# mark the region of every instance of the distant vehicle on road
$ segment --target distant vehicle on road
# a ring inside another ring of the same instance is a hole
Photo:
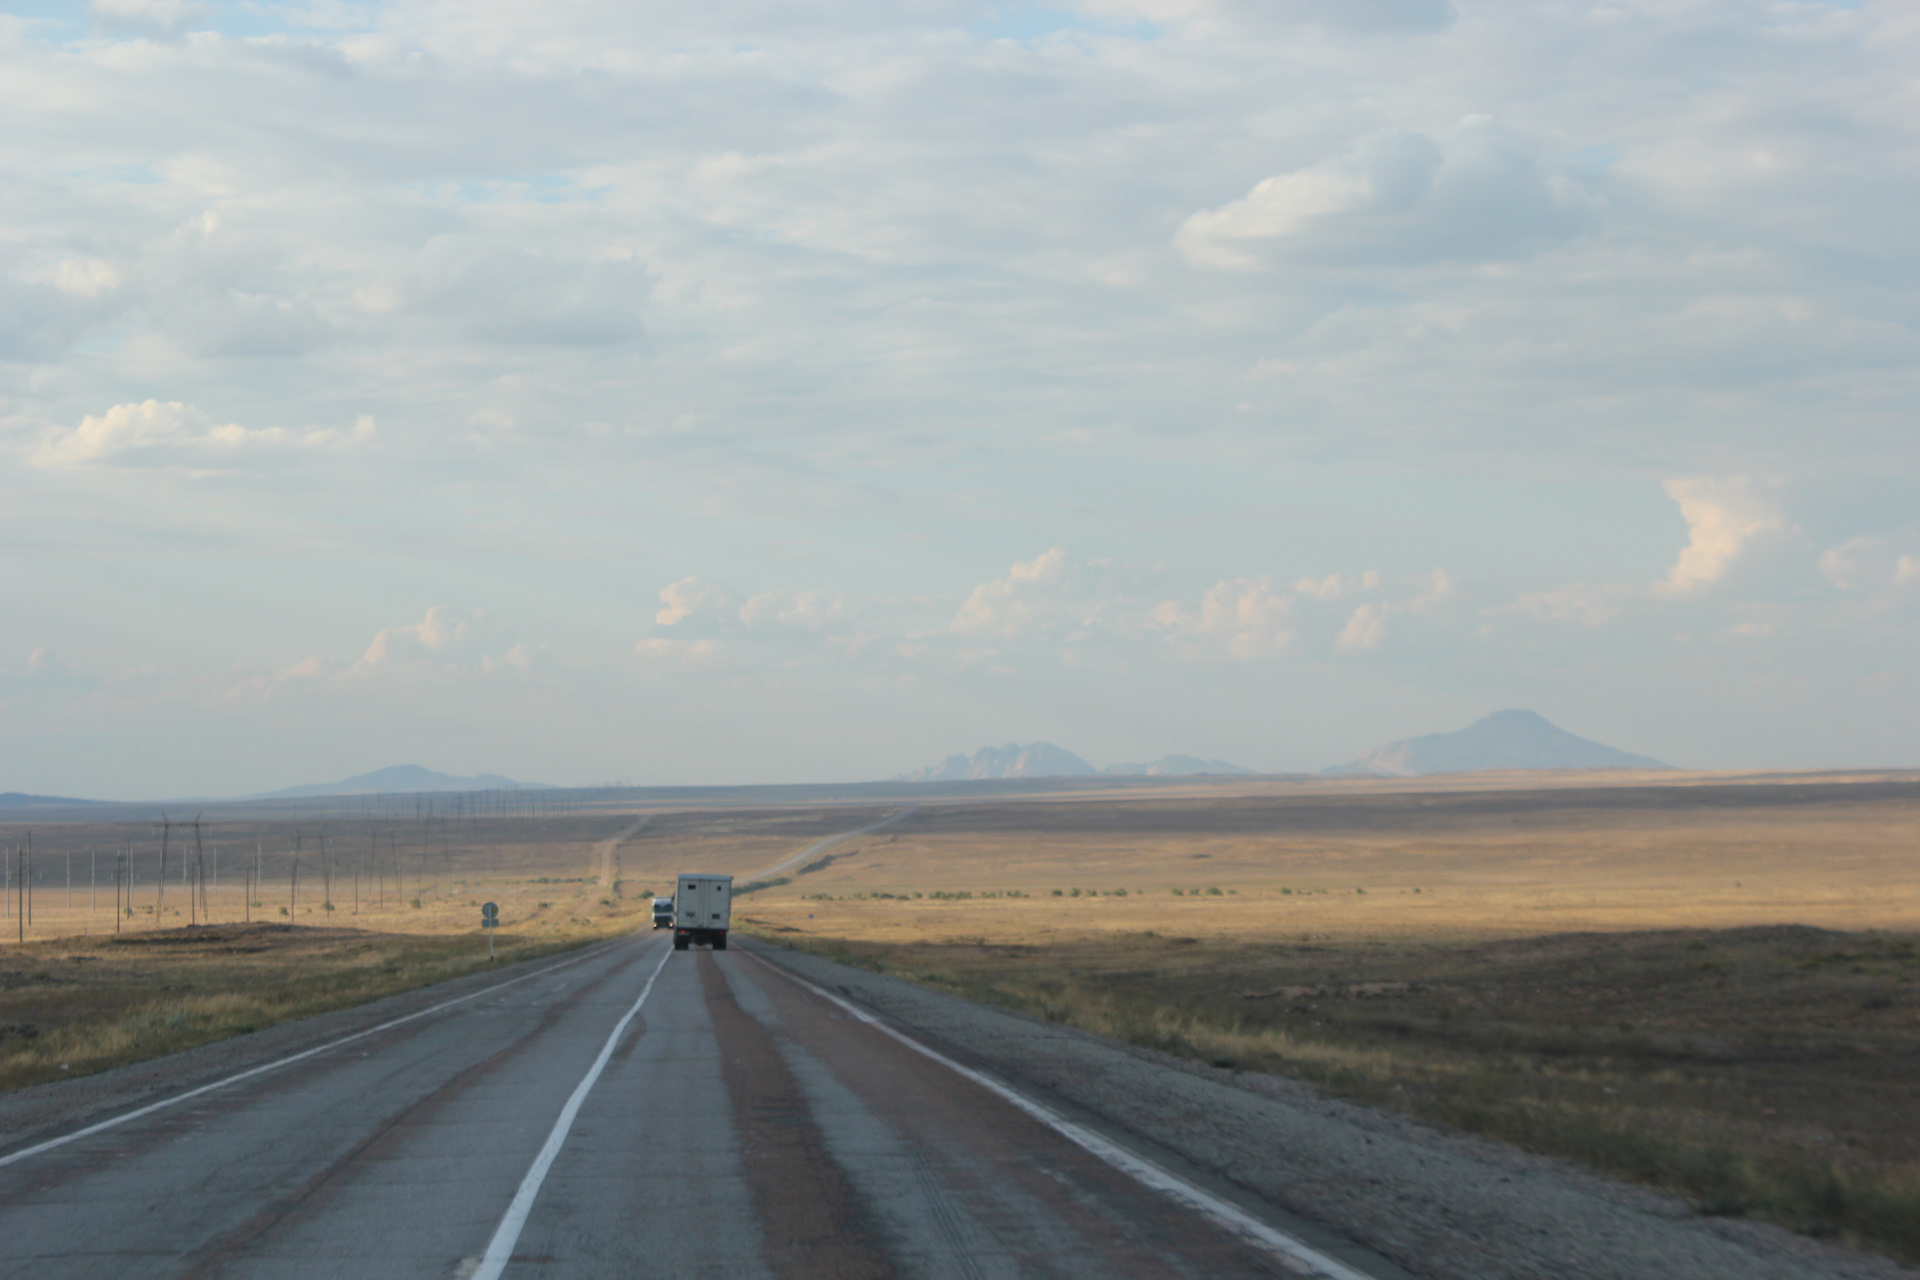
[[[674,904],[674,948],[682,951],[694,944],[705,943],[715,950],[727,949],[733,877],[725,875],[688,873],[679,875]]]
[[[653,929],[673,928],[674,923],[675,906],[673,897],[653,897],[652,902]]]

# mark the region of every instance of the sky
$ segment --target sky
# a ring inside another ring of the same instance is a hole
[[[832,781],[888,777],[982,745],[1048,739],[1103,765],[1182,752],[1269,770],[1314,769],[1506,707],[1531,707],[1573,732],[1688,767],[1753,769],[1920,766],[1920,236],[1920,12],[1910,4],[1609,0],[1068,0],[1045,6],[940,0],[362,3],[0,0],[0,790],[113,798],[245,794],[404,762],[564,785]]]

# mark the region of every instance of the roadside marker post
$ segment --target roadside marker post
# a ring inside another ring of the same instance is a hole
[[[496,903],[490,901],[482,905],[482,928],[486,930],[489,943],[489,959],[490,963],[494,962],[495,956],[494,930],[498,927],[498,913],[499,909]]]

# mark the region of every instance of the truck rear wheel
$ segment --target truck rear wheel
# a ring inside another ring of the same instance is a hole
[[[712,942],[712,950],[723,950],[727,949],[727,938],[725,934],[721,933],[714,938]]]
[[[674,950],[684,951],[688,949],[688,940],[676,937],[673,943]]]

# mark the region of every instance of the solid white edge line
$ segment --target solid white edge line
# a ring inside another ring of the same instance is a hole
[[[782,966],[776,971],[897,1041],[984,1088],[1118,1170],[1204,1216],[1311,1275],[1329,1280],[1374,1280],[1369,1275],[1332,1258],[1257,1219],[1245,1211],[1078,1124],[1068,1120],[999,1081],[959,1063]],[[774,969],[772,963],[756,955],[755,960]]]
[[[632,1006],[613,1028],[596,1060],[573,1091],[500,1222],[471,1280],[497,1280],[507,1265],[547,1173],[568,1136],[579,1110],[609,1061],[621,1036],[645,1003],[674,949],[668,948]]]
[[[555,972],[599,954],[599,948],[594,948],[581,955],[406,1015],[310,1049],[236,1074],[0,1157],[0,1168],[248,1079],[280,1068],[527,980]]]

